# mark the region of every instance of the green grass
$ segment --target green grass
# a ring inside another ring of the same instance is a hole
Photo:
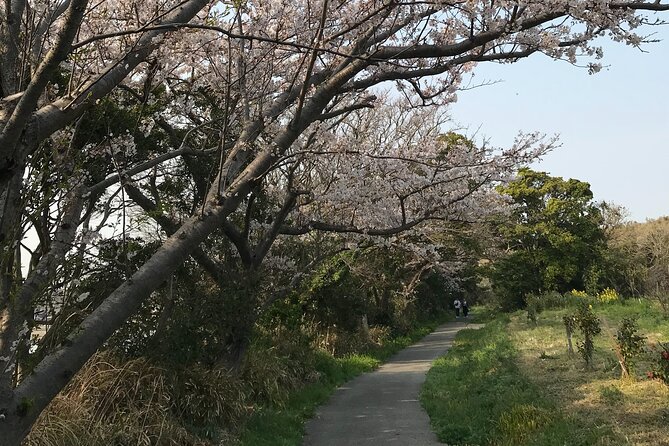
[[[636,317],[638,320],[639,330],[647,335],[651,341],[669,341],[669,319],[663,314],[655,303],[646,299],[630,299],[618,304],[603,304],[595,306],[595,311],[598,316],[605,318],[607,321],[615,323],[616,327],[624,317]]]
[[[509,317],[502,317],[488,323],[482,330],[464,330],[459,333],[453,346],[447,355],[437,361],[429,373],[421,394],[421,401],[431,418],[433,429],[442,442],[452,445],[564,445],[627,444],[608,428],[599,428],[559,410],[556,402],[542,394],[542,389],[526,377],[517,364],[518,353],[508,331]]]
[[[631,299],[622,302],[594,304],[594,311],[602,323],[602,333],[595,338],[595,351],[592,368],[586,368],[580,355],[569,356],[566,351],[566,339],[562,316],[575,312],[573,307],[546,310],[538,314],[536,324],[531,323],[524,311],[495,318],[479,331],[467,330],[460,332],[447,356],[439,360],[429,373],[420,398],[431,418],[434,429],[441,441],[453,445],[517,445],[521,446],[572,445],[620,445],[651,446],[666,444],[669,437],[669,388],[658,381],[645,380],[645,371],[652,366],[652,357],[642,355],[638,360],[635,378],[620,380],[620,369],[614,352],[616,331],[624,317],[637,317],[640,334],[646,336],[649,344],[669,340],[669,322],[656,303],[646,300]],[[581,340],[577,332],[574,336],[574,345]]]
[[[659,314],[656,307],[646,301],[630,300],[623,303],[595,305],[595,312],[607,325],[603,334],[596,338],[595,370],[586,371],[579,357],[567,358],[562,316],[574,310],[570,308],[547,310],[539,314],[536,327],[528,322],[524,312],[498,317],[478,306],[471,322],[487,322],[482,330],[462,330],[448,356],[438,360],[430,371],[420,399],[431,417],[433,428],[442,442],[452,445],[528,446],[653,445],[666,436],[667,428],[662,427],[669,418],[666,404],[668,392],[660,385],[648,381],[620,382],[611,343],[613,333],[623,317],[638,316],[640,332],[652,340],[668,340],[669,322]],[[316,358],[319,380],[292,393],[284,405],[259,408],[247,422],[241,434],[240,445],[301,445],[305,420],[313,416],[315,409],[326,401],[337,387],[356,376],[374,369],[392,354],[413,343],[434,329],[436,322],[424,325],[407,336],[395,338],[368,353],[335,358],[321,351]]]
[[[469,323],[486,323],[494,320],[498,317],[499,313],[493,307],[486,305],[476,305],[471,311],[469,315]]]
[[[321,352],[318,357],[317,369],[320,374],[320,378],[318,382],[306,386],[290,396],[284,407],[268,407],[262,408],[253,415],[248,422],[241,437],[241,445],[278,445],[295,445],[300,443],[302,437],[304,421],[312,416],[316,407],[326,401],[337,386],[362,373],[375,369],[381,363],[378,359],[364,355],[352,355],[345,358],[334,358]]]
[[[537,327],[532,327],[520,312],[512,316],[509,331],[518,353],[518,363],[522,372],[547,395],[559,403],[560,410],[612,430],[620,437],[637,446],[653,446],[666,443],[669,436],[669,388],[659,382],[646,379],[645,372],[650,369],[657,358],[657,353],[638,356],[633,379],[621,379],[621,372],[615,353],[615,334],[623,317],[634,317],[638,318],[639,334],[647,337],[647,345],[652,346],[656,342],[669,340],[669,323],[656,303],[646,300],[631,299],[619,303],[595,304],[593,310],[602,323],[602,333],[595,338],[595,349],[592,369],[586,369],[584,362],[578,354],[570,358],[566,353],[566,343],[564,327],[561,323],[562,315],[573,312],[573,308],[546,311],[539,315]],[[550,361],[540,360],[541,352],[546,352],[556,359]],[[580,333],[575,333],[574,342],[580,341]]]
[[[395,337],[366,354],[357,354],[339,358],[335,358],[323,352],[319,352],[316,361],[316,368],[319,375],[317,382],[308,385],[291,394],[285,405],[264,407],[254,413],[244,427],[240,437],[240,446],[278,446],[301,445],[305,421],[313,416],[316,408],[327,401],[330,396],[338,386],[363,373],[372,371],[393,354],[417,341],[434,330],[438,324],[445,321],[444,317],[437,321],[426,322],[405,336]]]

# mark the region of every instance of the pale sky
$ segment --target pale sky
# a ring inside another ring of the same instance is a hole
[[[669,214],[669,25],[651,29],[662,42],[645,45],[646,53],[620,43],[604,42],[603,69],[594,76],[563,61],[554,61],[540,54],[513,64],[480,64],[475,70],[475,82],[501,80],[496,84],[460,92],[458,102],[451,107],[452,118],[471,132],[478,130],[478,135],[487,137],[492,145],[502,147],[509,146],[518,131],[540,131],[550,135],[559,134],[562,146],[546,156],[543,161],[532,167],[555,175],[589,182],[597,201],[611,201],[628,209],[632,220],[641,221]]]

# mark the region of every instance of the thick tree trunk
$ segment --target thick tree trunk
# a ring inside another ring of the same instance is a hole
[[[19,1],[4,2],[3,6],[0,11],[0,40],[4,44],[0,46],[0,75],[0,92],[4,96],[10,95],[19,91],[19,81],[18,74],[20,73],[19,58],[19,53],[20,39],[22,35],[21,30],[21,26],[22,18],[27,2]]]
[[[236,176],[236,171],[240,169],[248,155],[250,145],[257,137],[262,127],[262,122],[251,122],[241,134],[222,170],[219,174],[222,178],[236,178],[231,183],[215,181],[207,196],[207,202],[201,214],[193,216],[182,225],[135,274],[113,292],[73,331],[60,348],[42,360],[33,371],[12,393],[11,398],[0,400],[0,413],[4,417],[0,423],[0,436],[7,446],[18,445],[28,432],[39,415],[87,361],[122,324],[135,313],[145,298],[163,283],[200,243],[221,226],[247,195],[257,180],[274,165],[278,156],[287,150],[299,136],[320,114],[341,86],[370,62],[355,60],[327,79],[317,89],[302,110],[302,118],[292,123],[275,137],[274,145],[255,155],[254,159]],[[277,100],[283,108],[289,105],[285,97]]]
[[[43,360],[34,370],[16,389],[12,401],[0,409],[6,411],[6,419],[0,426],[0,438],[11,438],[13,434],[23,438],[39,415],[46,406],[95,352],[137,309],[143,300],[164,281],[185,259],[193,248],[198,245],[212,232],[216,229],[231,210],[232,203],[205,217],[193,217],[155,253],[153,257],[128,280],[110,295],[67,339],[64,345]]]
[[[236,372],[239,373],[243,366],[248,351],[251,344],[252,326],[250,327],[237,327],[233,336],[233,339],[231,343],[228,347],[228,354],[226,360],[227,364]]]
[[[236,209],[243,198],[250,192],[254,179],[269,168],[275,160],[274,155],[268,151],[258,155],[254,161],[239,175],[224,197],[209,202],[203,213],[192,217],[181,226],[133,276],[108,296],[68,337],[61,347],[43,359],[28,377],[12,392],[10,398],[5,394],[0,402],[0,412],[4,417],[0,424],[0,436],[7,446],[18,445],[28,432],[39,415],[85,363],[128,318],[133,315],[146,297],[163,283],[200,243],[223,224],[228,215]],[[284,141],[291,144],[294,139]]]
[[[8,249],[0,252],[0,402],[11,397],[14,377],[14,371],[19,334],[23,322],[19,316],[20,311],[17,309],[15,296],[16,292],[16,283],[14,273],[14,249]],[[8,246],[7,241],[16,239],[16,234],[19,222],[20,210],[20,199],[21,183],[20,178],[17,174],[11,181],[11,188],[6,191],[0,202],[0,207],[6,212],[6,218],[0,220],[0,246]],[[2,407],[0,403],[0,417],[2,414]]]

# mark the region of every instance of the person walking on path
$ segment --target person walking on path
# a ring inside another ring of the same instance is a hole
[[[460,298],[456,298],[453,303],[455,310],[456,318],[459,318],[460,316],[461,305],[462,305],[460,300],[458,299]]]
[[[462,307],[463,315],[465,318],[468,317],[469,311],[469,307],[467,302],[464,298],[462,302]]]

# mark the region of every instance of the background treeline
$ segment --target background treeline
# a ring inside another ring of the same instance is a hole
[[[664,217],[642,223],[625,221],[625,209],[607,202],[596,202],[588,184],[574,179],[567,180],[522,168],[517,179],[500,190],[510,196],[516,206],[509,220],[498,225],[498,234],[502,242],[501,248],[504,252],[499,260],[491,263],[485,274],[491,279],[493,299],[498,307],[507,310],[526,307],[529,296],[555,292],[564,293],[574,291],[585,292],[595,297],[609,288],[623,297],[645,297],[659,301],[665,312],[669,309],[667,302],[669,291],[669,218]]]
[[[507,445],[653,445],[667,442],[667,398],[669,394],[669,260],[669,218],[664,217],[642,223],[625,221],[625,209],[594,200],[588,184],[574,179],[566,180],[524,168],[514,180],[502,188],[515,205],[512,214],[495,227],[500,251],[497,258],[480,264],[481,284],[491,308],[497,310],[480,330],[460,331],[452,349],[431,368],[420,399],[440,440],[446,444]]]

